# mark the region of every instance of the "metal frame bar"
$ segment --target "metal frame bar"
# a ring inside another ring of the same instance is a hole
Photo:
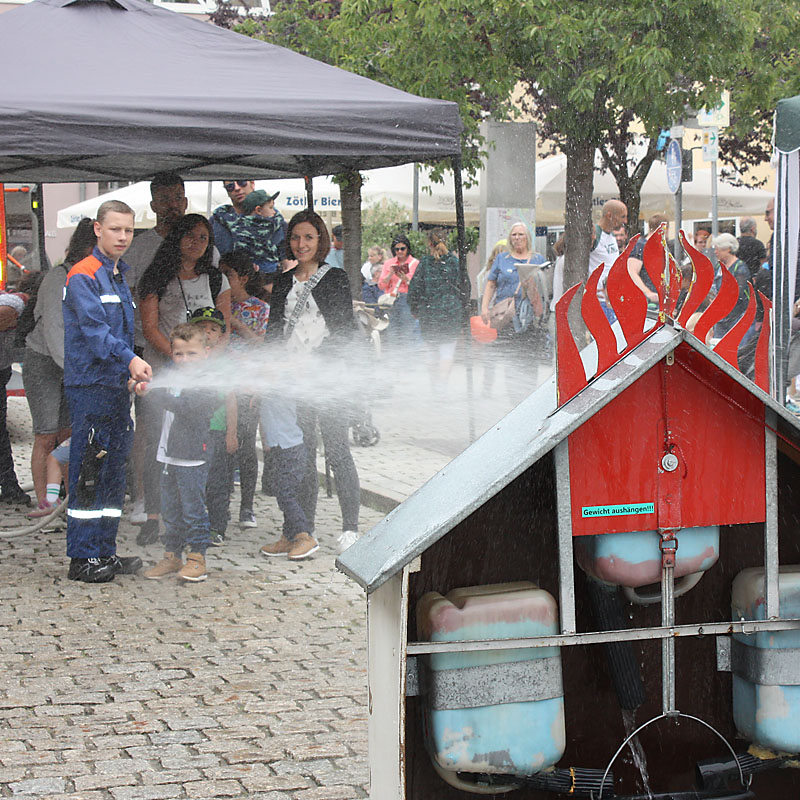
[[[664,636],[661,641],[662,645],[662,710],[665,715],[669,715],[675,712],[675,639],[671,636]],[[663,563],[661,584],[662,590],[661,606],[662,616],[662,626],[669,629],[674,627],[675,614],[674,595],[674,553],[672,560],[668,561],[662,552]]]
[[[450,157],[454,181],[454,195],[456,218],[459,271],[469,285],[471,285],[467,267],[467,255],[463,198],[462,171],[463,166],[461,152]],[[463,310],[462,327],[464,331],[465,360],[467,389],[466,396],[468,416],[468,432],[470,444],[476,440],[476,430],[474,392],[472,339],[469,329],[469,298],[465,298],[465,306]],[[415,181],[418,181],[418,165],[415,163]],[[415,191],[414,198],[417,203],[418,195]]]
[[[556,480],[558,539],[559,569],[559,606],[561,625],[560,629],[562,635],[576,634],[576,622],[574,580],[574,571],[571,498],[569,462],[569,440],[567,436],[554,449]]]
[[[474,640],[439,642],[409,642],[407,649],[407,655],[436,654],[454,652],[469,652],[593,644],[604,644],[609,642],[653,640],[674,637],[706,636],[737,633],[747,635],[765,631],[800,630],[800,618],[783,619],[774,620],[706,623],[663,627],[641,628],[625,630],[576,633],[512,639]]]
[[[765,619],[774,619],[780,617],[779,576],[780,572],[779,555],[778,511],[777,439],[775,431],[777,425],[777,416],[772,409],[765,408],[765,471],[766,517],[764,528],[765,605]]]

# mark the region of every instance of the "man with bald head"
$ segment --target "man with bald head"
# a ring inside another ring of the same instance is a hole
[[[755,278],[761,269],[767,258],[766,250],[763,243],[756,238],[757,226],[755,219],[747,216],[740,219],[740,229],[738,257],[749,267],[751,278]]]
[[[589,275],[602,263],[605,265],[598,287],[598,293],[603,309],[610,321],[614,322],[615,316],[606,299],[604,289],[606,280],[609,272],[620,252],[613,231],[621,225],[627,224],[627,208],[621,200],[612,199],[607,201],[603,206],[600,222],[595,228],[596,239],[594,248],[590,251],[589,262]]]

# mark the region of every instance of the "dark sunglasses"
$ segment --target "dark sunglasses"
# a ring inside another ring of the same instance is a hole
[[[248,180],[236,180],[238,181],[223,182],[224,189],[228,192],[232,191],[237,185],[241,188],[246,188],[250,181]]]
[[[398,245],[394,247],[396,251],[407,251],[408,249],[406,246],[402,245]]]

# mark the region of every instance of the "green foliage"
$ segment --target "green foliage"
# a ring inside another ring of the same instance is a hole
[[[376,204],[367,209],[362,210],[362,263],[366,260],[369,247],[378,246],[385,248],[389,257],[388,249],[393,237],[399,233],[406,233],[406,229],[410,224],[410,216],[405,208],[392,200],[384,204]]]
[[[309,0],[275,0],[275,15],[265,21],[243,23],[238,29],[415,94],[458,102],[464,124],[463,147],[465,167],[477,169],[482,143],[478,125],[489,115],[499,120],[513,119],[521,109],[539,122],[542,137],[553,141],[566,152],[573,180],[567,184],[567,278],[583,274],[588,254],[588,226],[591,209],[591,161],[595,148],[603,145],[627,196],[640,188],[646,169],[629,181],[626,150],[635,118],[641,121],[649,138],[684,115],[687,109],[715,104],[724,88],[732,90],[735,133],[764,142],[770,131],[769,116],[778,98],[800,91],[796,43],[800,38],[800,4],[795,0],[632,0],[614,4],[603,0],[349,0],[340,3]]]
[[[418,258],[428,252],[427,235],[426,230],[412,231],[410,215],[406,209],[394,201],[389,201],[383,204],[376,204],[362,211],[362,263],[366,260],[369,247],[380,246],[386,250],[387,258],[391,255],[389,248],[391,242],[396,235],[403,234],[409,239],[413,255]],[[464,232],[468,251],[473,253],[477,250],[479,239],[479,229],[475,227],[467,227]],[[453,228],[448,231],[448,245],[450,250],[457,253],[457,231]]]

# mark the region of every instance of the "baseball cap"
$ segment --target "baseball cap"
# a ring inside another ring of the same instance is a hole
[[[248,214],[252,213],[255,208],[275,199],[279,196],[280,192],[277,192],[270,196],[265,190],[255,190],[245,197],[242,203],[242,206],[244,213]]]
[[[226,326],[224,316],[221,311],[213,307],[203,307],[193,310],[189,321],[192,323],[205,322],[214,322],[221,326],[224,333]]]

